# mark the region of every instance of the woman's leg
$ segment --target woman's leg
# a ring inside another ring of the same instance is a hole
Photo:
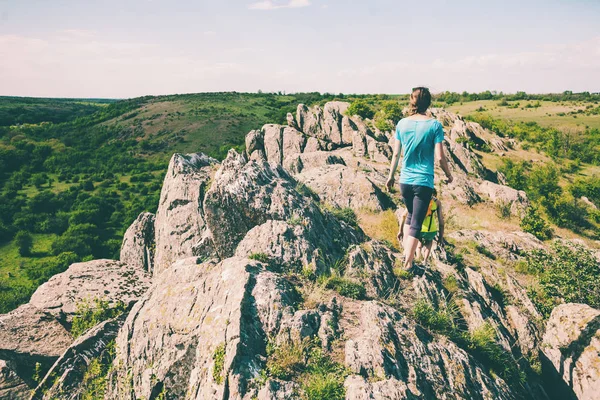
[[[411,268],[416,248],[418,244],[422,225],[426,215],[432,195],[433,189],[425,186],[412,186],[413,199],[410,227],[407,237],[405,251],[405,259],[404,268],[407,269]]]
[[[433,241],[431,240],[429,241],[427,241],[422,250],[423,258],[423,263],[425,264],[427,261],[430,255],[433,244]]]
[[[412,263],[415,249],[409,250],[412,246],[412,242],[410,237],[409,237],[411,221],[413,217],[414,193],[412,185],[400,184],[402,196],[407,210],[407,216],[405,222],[404,229],[403,244],[404,256],[405,262],[404,267],[406,270],[406,260],[410,259]]]

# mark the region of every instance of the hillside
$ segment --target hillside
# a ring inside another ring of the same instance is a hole
[[[0,129],[0,312],[6,312],[25,302],[37,286],[75,261],[101,257],[116,258],[124,231],[141,211],[155,211],[162,178],[166,170],[167,162],[173,152],[201,151],[221,160],[229,148],[243,149],[245,133],[268,122],[285,122],[287,112],[294,111],[298,103],[314,105],[339,97],[352,102],[352,112],[370,119],[373,127],[389,131],[399,117],[407,96],[336,96],[316,93],[288,95],[276,94],[211,93],[203,94],[147,97],[123,101],[1,98],[0,106],[9,117]],[[471,147],[486,169],[503,171],[509,185],[526,191],[534,196],[542,214],[563,237],[583,237],[590,246],[597,246],[599,214],[579,201],[582,196],[598,204],[600,197],[597,185],[599,144],[598,134],[594,127],[599,118],[592,113],[599,101],[594,97],[574,98],[561,96],[551,101],[542,99],[508,100],[510,106],[523,101],[523,109],[497,105],[501,100],[481,100],[445,103],[450,99],[441,97],[437,105],[461,110],[470,118],[514,140],[514,149],[497,153],[479,145]],[[572,196],[569,203],[544,202],[538,193],[559,190],[551,185],[543,189],[527,182],[546,182],[526,177],[555,173],[562,192]],[[577,127],[575,140],[562,141],[570,146],[550,146],[567,131],[546,127],[552,124],[547,114],[571,122],[585,117],[589,128]],[[482,224],[477,204],[460,215],[469,224]],[[556,107],[567,107],[566,116],[556,116]],[[537,169],[548,165],[556,165],[556,172]],[[541,107],[528,108],[524,105],[540,101]],[[538,121],[521,120],[525,114]],[[496,133],[483,133],[490,141]],[[507,109],[511,114],[494,114]]]
[[[146,399],[397,399],[589,399],[600,389],[599,349],[600,277],[593,180],[559,186],[553,170],[571,162],[539,153],[508,135],[500,136],[476,123],[437,107],[431,113],[445,125],[447,150],[455,182],[438,186],[447,221],[446,246],[435,249],[433,261],[407,272],[399,268],[400,250],[397,242],[399,194],[383,192],[391,150],[391,133],[379,130],[378,113],[390,112],[385,102],[372,101],[374,122],[353,114],[352,110],[370,111],[366,107],[336,101],[313,107],[301,105],[286,118],[287,125],[269,124],[246,133],[243,150],[231,150],[222,161],[200,153],[172,155],[153,212],[140,213],[125,233],[117,262],[103,259],[73,264],[38,288],[28,303],[0,317],[0,390],[19,396],[34,388],[33,399],[75,398]],[[541,159],[519,171],[514,162],[537,155]],[[485,160],[510,160],[514,164],[497,161],[507,173],[489,167]],[[572,224],[574,214],[590,225],[580,229]],[[504,185],[506,181],[523,185],[527,192]],[[100,123],[119,126],[118,115]],[[591,196],[586,204],[579,190]]]

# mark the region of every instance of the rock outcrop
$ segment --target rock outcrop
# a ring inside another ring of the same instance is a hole
[[[12,362],[14,370],[22,379],[31,382],[37,363],[41,364],[42,370],[48,368],[72,342],[72,338],[68,331],[49,313],[45,312],[30,304],[25,304],[7,314],[0,317],[0,359]]]
[[[202,201],[207,190],[217,161],[203,154],[175,154],[170,161],[162,189],[155,222],[155,240],[156,248],[154,260],[155,264],[153,273],[157,275],[167,268],[176,260],[194,255],[194,247],[204,241],[208,234],[202,210]]]
[[[122,302],[127,306],[133,305],[148,288],[150,284],[150,274],[144,270],[142,264],[136,267],[118,261],[108,260],[96,260],[87,262],[73,264],[65,272],[55,275],[47,282],[39,287],[31,297],[30,304],[45,312],[50,314],[69,329],[78,304],[86,301],[91,303],[94,299],[101,299],[106,300],[113,305],[118,301]]]
[[[68,347],[65,351],[57,360],[37,387],[31,396],[31,400],[42,399],[46,400],[61,399],[80,399],[82,392],[86,389],[85,385],[90,383],[84,381],[86,372],[93,361],[99,365],[111,363],[111,352],[114,352],[114,340],[125,319],[121,317],[104,321],[87,332]]]
[[[120,261],[133,267],[142,269],[151,273],[154,268],[155,242],[155,216],[151,213],[141,213],[128,229],[125,234],[123,240],[120,253]]]
[[[198,259],[192,258],[175,264],[159,276],[147,295],[134,307],[117,339],[117,357],[111,381],[110,398],[153,398],[165,388],[173,398],[184,399],[241,398],[249,391],[248,383],[257,373],[261,367],[260,355],[264,353],[266,333],[271,325],[277,326],[284,308],[293,304],[293,292],[288,283],[266,271],[262,271],[259,263],[243,258],[229,258],[217,264],[197,264]]]
[[[8,400],[16,400],[28,398],[29,394],[29,387],[21,377],[19,377],[15,371],[15,364],[9,361],[0,360],[0,398]]]
[[[574,396],[580,400],[590,400],[597,399],[600,392],[600,311],[583,304],[563,304],[554,309],[548,321],[541,348],[548,361],[546,367],[549,380],[553,381],[555,390],[558,398],[570,399]],[[562,385],[555,383],[562,380]]]

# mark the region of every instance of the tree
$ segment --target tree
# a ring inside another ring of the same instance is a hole
[[[15,239],[20,256],[26,257],[30,256],[33,244],[33,239],[30,233],[26,231],[20,231],[16,234]]]
[[[42,186],[42,185],[46,183],[46,179],[40,174],[36,174],[32,176],[32,183],[36,188],[40,189]]]
[[[360,99],[355,101],[348,107],[347,111],[347,115],[354,116],[352,115],[357,115],[361,117],[367,119],[372,119],[375,113],[374,109],[364,100]]]

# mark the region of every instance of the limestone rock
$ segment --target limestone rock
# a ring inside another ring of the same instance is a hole
[[[16,371],[21,376],[31,379],[36,363],[42,364],[42,370],[46,370],[72,342],[72,338],[68,331],[51,315],[30,304],[25,304],[7,314],[0,316],[0,359],[13,362]]]
[[[155,223],[156,241],[155,265],[154,276],[160,273],[177,259],[188,257],[193,255],[192,247],[200,241],[206,229],[204,217],[201,207],[203,199],[208,187],[216,160],[202,154],[176,154],[171,158],[162,189]]]
[[[353,397],[360,399],[379,398],[386,399],[385,394],[375,395],[375,391],[384,388],[400,395],[406,394],[406,398],[445,398],[450,392],[454,398],[467,399],[479,398],[496,399],[514,399],[518,396],[501,380],[490,377],[468,354],[453,343],[442,337],[433,337],[410,321],[406,316],[391,308],[375,302],[363,302],[355,305],[345,304],[341,323],[352,324],[343,320],[347,318],[354,319],[354,327],[348,329],[345,334],[348,338],[345,347],[345,364],[351,371],[378,383],[369,386],[358,378],[352,378],[347,381],[346,385]]]
[[[563,304],[554,309],[548,321],[541,348],[549,363],[548,367],[550,379],[554,377],[564,382],[555,389],[562,398],[568,398],[574,394],[579,400],[590,400],[597,399],[600,391],[600,311],[583,304]]]
[[[362,208],[378,211],[386,209],[393,205],[385,193],[375,184],[374,184],[364,172],[342,165],[336,164],[322,167],[305,170],[297,175],[297,179],[304,183],[318,194],[321,200],[332,204],[338,207],[348,207],[358,210]]]
[[[493,203],[498,204],[504,203],[510,205],[512,212],[516,214],[523,211],[524,209],[528,207],[529,203],[526,193],[509,187],[484,180],[476,189],[479,194],[483,196],[487,196]]]
[[[294,174],[300,174],[303,170],[327,166],[336,164],[345,165],[345,162],[343,158],[331,152],[321,151],[316,151],[312,152],[307,152],[286,157],[283,164],[284,168]]]
[[[119,261],[107,260],[96,260],[87,262],[73,264],[64,272],[56,275],[38,288],[31,298],[30,304],[50,314],[66,326],[70,326],[73,316],[76,311],[78,303],[85,301],[92,301],[97,298],[107,300],[111,303],[121,301],[128,306],[137,301],[149,287],[151,278],[150,274],[140,267],[136,268]]]
[[[110,359],[108,346],[116,337],[118,331],[126,318],[122,317],[102,322],[77,339],[57,360],[33,393],[31,397],[32,400],[42,399],[46,400],[61,399],[79,399],[83,391],[82,381],[90,363],[95,359],[99,359],[104,363],[108,363]]]
[[[173,398],[184,399],[241,398],[248,392],[248,380],[255,377],[260,369],[265,348],[266,332],[276,328],[279,320],[279,312],[289,305],[288,300],[293,295],[288,284],[279,277],[261,270],[261,264],[242,258],[229,258],[217,264],[207,263],[198,265],[191,259],[176,264],[157,277],[153,286],[139,303],[134,306],[117,338],[117,358],[114,364],[115,368],[110,378],[109,398],[126,399],[136,397],[150,398],[164,388]],[[214,354],[221,353],[222,366],[215,366]]]
[[[154,265],[155,239],[155,235],[154,228],[155,218],[154,214],[148,213],[141,213],[128,229],[124,236],[120,254],[120,261],[129,265],[137,269],[142,269],[151,273]]]
[[[0,360],[0,398],[7,400],[23,400],[31,398],[29,388],[23,379],[15,372],[16,366],[11,361]]]
[[[344,228],[330,215],[322,213],[309,197],[305,197],[296,190],[297,182],[286,173],[281,167],[264,162],[251,161],[232,150],[215,175],[214,182],[205,199],[203,208],[219,256],[223,259],[233,255],[238,244],[252,228],[265,223],[269,220],[287,221],[291,219],[305,219],[307,229],[321,232],[325,235],[340,236],[340,230],[346,230],[345,241],[356,241],[360,234]]]

